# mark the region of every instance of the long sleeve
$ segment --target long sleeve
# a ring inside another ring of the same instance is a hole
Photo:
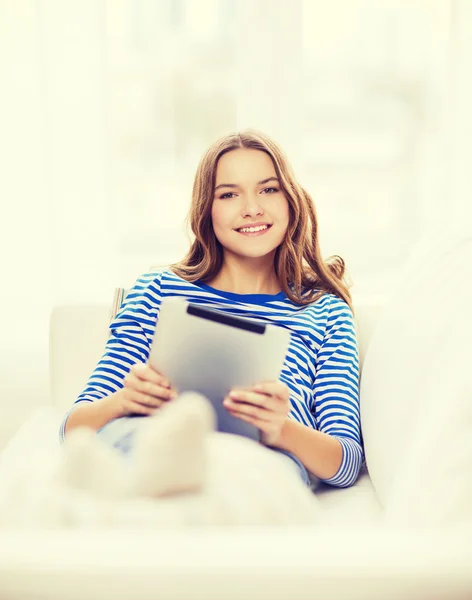
[[[161,299],[160,280],[160,273],[148,273],[139,277],[129,292],[115,317],[109,325],[110,334],[102,356],[83,389],[71,408],[66,414],[60,428],[60,440],[63,441],[67,419],[78,403],[95,401],[110,395],[123,387],[123,379],[129,372],[132,365],[139,362],[144,362],[148,359]]]
[[[342,445],[342,462],[335,476],[322,481],[337,487],[348,487],[356,481],[364,458],[361,437],[359,391],[359,357],[356,333],[353,315],[347,303],[334,296],[330,306],[325,334],[317,355],[314,391],[314,413],[318,430],[335,437]]]

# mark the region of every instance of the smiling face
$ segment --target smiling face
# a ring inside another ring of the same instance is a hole
[[[260,150],[240,148],[226,153],[218,161],[212,211],[212,223],[215,234],[225,251],[246,258],[259,258],[275,254],[275,250],[283,241],[289,222],[289,205],[279,183],[273,162],[268,154]]]

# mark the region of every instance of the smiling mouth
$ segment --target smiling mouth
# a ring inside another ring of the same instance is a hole
[[[237,232],[243,235],[250,235],[248,236],[258,235],[262,234],[266,232],[270,229],[272,225],[266,224],[268,225],[264,225],[253,227],[244,227],[234,230]]]

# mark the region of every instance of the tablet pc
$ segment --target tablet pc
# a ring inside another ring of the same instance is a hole
[[[149,358],[150,364],[167,378],[179,392],[196,391],[206,396],[212,403],[216,412],[218,431],[232,433],[259,440],[260,434],[258,428],[229,414],[221,402],[231,389],[236,387],[247,388],[263,381],[278,381],[291,338],[290,330],[270,324],[264,324],[257,321],[225,314],[224,312],[188,302],[182,298],[171,297],[162,299]]]

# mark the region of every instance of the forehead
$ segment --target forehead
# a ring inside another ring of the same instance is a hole
[[[216,185],[223,183],[240,183],[246,181],[257,181],[276,175],[275,167],[270,156],[263,151],[252,149],[240,148],[226,153],[219,159],[216,172]]]

